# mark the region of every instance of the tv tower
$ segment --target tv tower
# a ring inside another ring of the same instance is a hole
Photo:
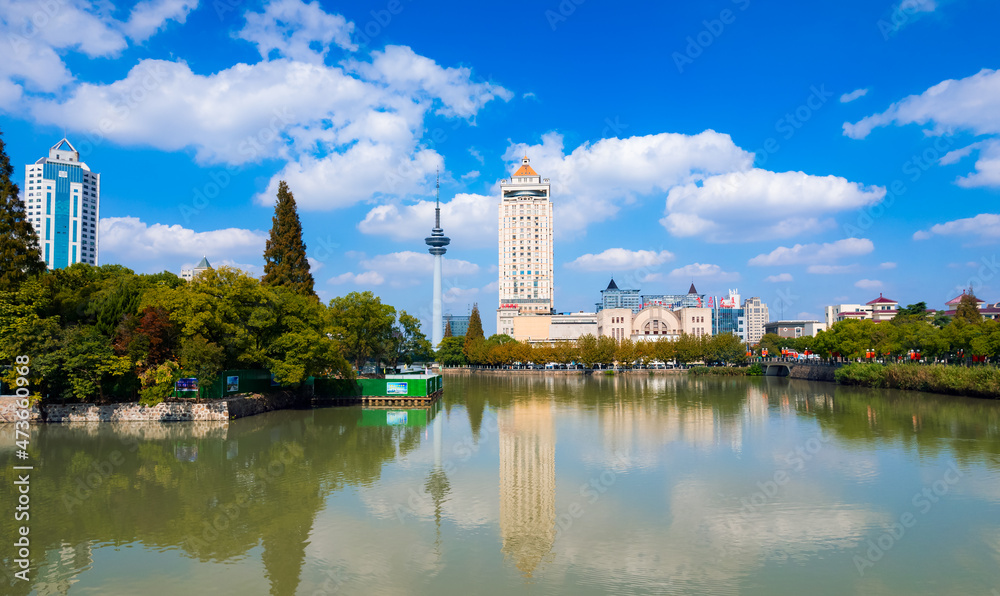
[[[440,220],[440,183],[438,174],[436,184],[436,195],[435,224],[431,236],[426,238],[425,242],[429,247],[429,253],[434,256],[432,317],[431,342],[435,350],[439,348],[443,335],[442,302],[442,267],[443,255],[447,252],[446,246],[450,244],[450,239],[444,235]]]

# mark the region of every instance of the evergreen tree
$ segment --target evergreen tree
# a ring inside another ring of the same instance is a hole
[[[970,288],[969,292],[962,295],[956,310],[955,318],[963,320],[969,323],[976,324],[982,322],[982,316],[978,307],[977,299]]]
[[[446,322],[446,326],[444,332],[443,338],[448,338],[453,336],[452,328],[451,327],[450,320]]]
[[[464,338],[464,350],[466,357],[470,363],[479,364],[478,358],[481,347],[485,343],[485,339],[477,302],[472,306],[468,328]]]
[[[32,226],[26,218],[26,208],[19,195],[19,188],[11,179],[13,168],[5,151],[5,146],[0,132],[0,291],[15,291],[29,277],[43,273],[47,268],[42,259],[37,236]]]
[[[265,261],[263,283],[272,286],[286,286],[301,294],[314,295],[314,282],[306,255],[306,247],[302,239],[302,229],[294,198],[285,181],[280,181],[270,235],[264,254]]]

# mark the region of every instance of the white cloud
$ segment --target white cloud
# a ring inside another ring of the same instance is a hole
[[[358,49],[350,37],[355,25],[341,16],[325,13],[317,1],[307,4],[299,0],[276,0],[267,5],[263,13],[247,13],[245,27],[235,35],[256,45],[262,58],[284,57],[299,61],[321,63],[327,54],[329,44],[334,43],[342,48],[353,51]]]
[[[976,237],[982,242],[993,242],[1000,241],[1000,214],[984,213],[971,218],[960,219],[932,226],[929,230],[916,232],[913,236],[913,240],[926,240],[935,235],[947,236]]]
[[[142,42],[150,37],[165,25],[167,21],[172,20],[182,24],[186,21],[186,15],[198,5],[198,0],[146,0],[135,5],[130,14],[127,23],[123,24],[122,28],[131,39],[138,42]]]
[[[179,225],[147,224],[134,217],[101,218],[99,236],[101,260],[119,262],[127,265],[132,262],[153,260],[165,257],[181,257],[190,259],[194,256],[207,256],[212,263],[213,259],[251,257],[261,259],[267,237],[267,232],[233,228],[201,232],[185,228]]]
[[[483,247],[495,247],[497,240],[497,219],[496,210],[498,199],[482,195],[462,193],[455,196],[449,201],[441,203],[441,221],[446,234],[456,248]],[[433,227],[435,202],[426,200],[409,205],[386,204],[373,207],[358,225],[358,229],[366,234],[387,236],[398,241],[422,241]]]
[[[894,269],[897,267],[897,263],[893,262],[884,262],[879,265],[879,269],[887,270]]]
[[[840,103],[848,103],[866,95],[870,89],[866,88],[862,88],[856,90],[852,92],[843,94],[840,98]]]
[[[723,271],[719,265],[711,264],[693,263],[673,270],[670,274],[670,278],[681,279],[699,278],[704,280],[724,282],[727,281],[738,281],[740,277],[739,273]]]
[[[306,257],[310,267],[310,272],[314,275],[326,265],[321,261],[312,257]]]
[[[854,283],[854,286],[863,289],[877,289],[883,286],[883,282],[876,280],[862,279]]]
[[[885,189],[880,187],[866,187],[835,176],[813,176],[800,172],[778,173],[757,169],[744,172],[735,172],[707,178],[701,185],[692,183],[674,188],[667,195],[666,216],[660,221],[671,234],[680,237],[698,237],[710,242],[738,242],[788,238],[834,227],[835,223],[829,216],[841,211],[854,210],[880,202],[885,197]]]
[[[461,176],[461,181],[466,182],[471,181],[476,179],[480,176],[480,172],[477,170],[471,170]]]
[[[584,254],[567,264],[569,268],[586,271],[599,271],[610,272],[631,270],[640,268],[657,266],[674,259],[674,254],[665,250],[658,252],[650,250],[642,250],[634,251],[622,248],[610,248],[598,254]]]
[[[858,268],[858,264],[851,264],[849,265],[811,265],[807,267],[807,273],[825,275],[842,274],[856,271]]]
[[[792,247],[778,247],[770,253],[761,254],[751,259],[748,264],[752,266],[773,266],[803,264],[819,264],[837,260],[841,258],[865,255],[871,253],[874,249],[874,245],[871,240],[860,238],[847,238],[832,243],[814,244],[797,244]]]
[[[343,273],[328,280],[328,283],[336,285],[347,284],[351,284],[361,286],[377,286],[383,284],[385,280],[379,273],[372,271],[369,271],[358,274],[347,272]]]
[[[529,155],[532,166],[541,176],[552,180],[557,234],[582,230],[593,222],[605,222],[617,214],[622,205],[635,203],[641,197],[664,193],[678,184],[685,184],[716,174],[749,168],[753,159],[752,154],[737,147],[728,135],[709,130],[695,135],[667,133],[637,137],[603,139],[593,144],[585,143],[566,155],[562,135],[552,132],[544,134],[540,145],[512,144],[504,154],[509,174],[515,170],[522,156]]]
[[[1000,71],[985,69],[964,79],[951,79],[941,82],[918,95],[913,95],[893,104],[883,112],[871,115],[855,123],[844,123],[844,135],[857,139],[864,139],[876,128],[894,124],[898,126],[913,124],[930,127],[925,131],[933,136],[950,135],[958,131],[969,131],[976,135],[990,135],[989,139],[946,155],[942,160],[943,165],[951,163],[975,150],[980,151],[980,158],[975,165],[976,170],[972,174],[958,179],[958,184],[965,187],[1000,186],[1000,124]]]
[[[362,74],[366,80],[381,82],[395,90],[414,94],[418,96],[441,100],[441,105],[436,112],[442,115],[472,118],[485,104],[494,99],[510,100],[514,94],[501,86],[485,82],[472,82],[472,71],[466,67],[452,68],[443,68],[432,60],[417,54],[406,46],[387,46],[384,51],[373,51],[371,63],[351,62],[349,68]]]
[[[783,273],[766,277],[764,281],[773,283],[786,282],[793,282],[793,276],[789,273]]]

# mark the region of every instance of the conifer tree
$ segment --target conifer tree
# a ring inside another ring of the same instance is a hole
[[[0,132],[0,291],[14,291],[29,277],[43,273],[47,268],[42,259],[37,236],[32,225],[26,218],[26,207],[19,195],[19,188],[11,179],[13,168],[6,153],[4,143]]]
[[[446,322],[446,324],[443,337],[445,338],[452,337],[453,335],[450,320]]]
[[[470,314],[469,324],[464,341],[464,348],[467,356],[475,351],[474,346],[477,341],[481,342],[485,341],[480,314],[478,308],[478,303],[475,303]]]
[[[280,181],[270,235],[265,248],[264,257],[265,261],[263,283],[272,286],[286,286],[301,294],[314,295],[314,282],[306,255],[306,247],[302,239],[302,229],[294,198],[285,181]]]

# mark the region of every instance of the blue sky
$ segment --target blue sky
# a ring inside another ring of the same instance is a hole
[[[778,316],[821,318],[824,304],[868,301],[881,292],[905,304],[922,300],[936,308],[971,284],[987,302],[999,301],[997,251],[1000,235],[1000,48],[994,32],[1000,9],[996,3],[953,0],[855,1],[812,4],[742,0],[658,3],[575,1],[481,3],[392,1],[354,2],[145,0],[138,3],[7,2],[0,17],[0,37],[10,44],[0,68],[0,128],[23,187],[23,165],[40,157],[65,133],[102,178],[101,263],[120,263],[140,272],[178,271],[202,258],[259,273],[278,180],[285,179],[297,198],[318,292],[323,299],[369,288],[399,308],[429,319],[432,265],[422,241],[431,228],[435,171],[441,169],[444,229],[453,240],[445,265],[446,311],[463,314],[478,301],[488,333],[495,329],[498,181],[510,175],[523,152],[553,185],[556,303],[558,311],[591,310],[612,273],[620,286],[656,293],[684,292],[692,281],[708,295],[738,288],[743,296],[761,296]]]

